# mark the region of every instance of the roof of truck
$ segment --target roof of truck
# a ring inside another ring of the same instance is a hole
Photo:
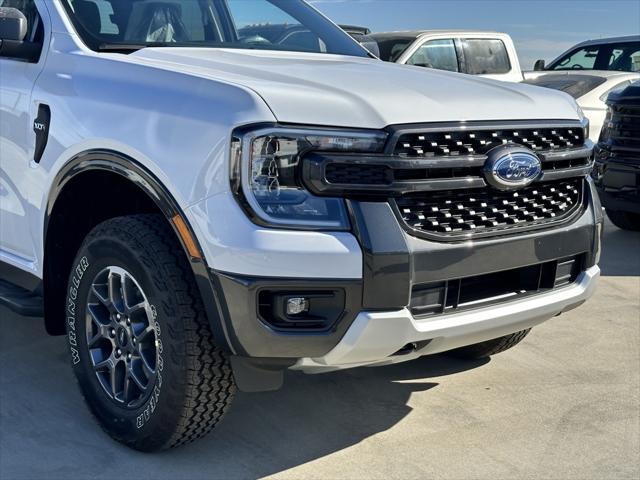
[[[640,41],[640,35],[633,35],[631,36],[626,36],[605,38],[588,40],[571,47],[571,49],[592,45],[597,45],[613,43],[617,43],[636,42]]]
[[[386,38],[395,38],[399,37],[404,38],[417,38],[424,35],[434,34],[467,35],[471,34],[476,35],[507,35],[506,33],[502,32],[482,30],[463,30],[455,29],[457,30],[439,29],[433,29],[429,30],[418,30],[396,31],[372,33],[370,36],[381,39]]]

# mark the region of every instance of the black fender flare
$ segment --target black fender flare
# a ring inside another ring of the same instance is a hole
[[[182,210],[167,188],[142,164],[129,156],[116,151],[104,149],[95,149],[82,152],[70,159],[56,175],[49,192],[45,213],[43,234],[44,244],[46,245],[48,228],[56,201],[68,182],[80,174],[93,170],[100,170],[117,174],[132,182],[150,197],[172,227],[188,259],[208,317],[216,344],[230,353],[236,353],[229,335],[229,315],[219,286],[212,277],[196,235]],[[175,222],[176,216],[182,219],[198,251],[198,258],[192,255]]]

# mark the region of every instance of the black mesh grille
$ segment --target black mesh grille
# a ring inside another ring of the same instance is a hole
[[[408,195],[397,200],[400,213],[405,223],[414,230],[426,233],[446,236],[498,232],[509,229],[529,227],[563,219],[572,214],[582,203],[583,178],[574,178],[569,180],[536,184],[514,192],[495,191],[490,189],[459,191],[445,191],[415,195]]]
[[[555,151],[578,148],[584,146],[585,141],[583,128],[578,127],[563,127],[559,128],[543,128],[467,130],[402,134],[396,144],[394,154],[404,157],[434,157],[485,154],[497,146],[509,144],[517,144],[528,148],[536,152]]]
[[[636,157],[640,157],[640,106],[618,105],[612,107],[612,117],[605,130],[607,136],[603,139],[611,145],[612,151]]]
[[[333,163],[326,166],[325,177],[328,183],[350,185],[387,185],[391,183],[392,176],[392,172],[389,167],[381,165],[347,164],[349,163]]]

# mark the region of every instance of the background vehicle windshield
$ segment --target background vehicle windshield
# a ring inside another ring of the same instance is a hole
[[[377,35],[373,34],[368,36],[367,38],[377,43],[379,48],[380,56],[379,54],[380,59],[389,62],[394,62],[416,41],[416,36],[396,36],[396,37],[384,35]]]
[[[635,72],[640,72],[640,42],[625,42],[627,43],[594,45],[581,48],[572,51],[553,64],[549,66],[548,70],[601,70]]]
[[[94,50],[125,50],[148,46],[185,46],[275,50],[339,54],[364,57],[368,56],[367,52],[345,33],[301,0],[62,0],[77,31],[87,45]]]

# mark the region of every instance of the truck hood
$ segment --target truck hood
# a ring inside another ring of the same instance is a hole
[[[144,48],[127,57],[130,61],[242,86],[253,91],[265,101],[279,122],[313,125],[377,128],[395,124],[461,121],[579,119],[575,102],[567,94],[537,87],[494,81],[472,76],[383,62],[373,59],[321,54],[246,50],[189,48]]]

